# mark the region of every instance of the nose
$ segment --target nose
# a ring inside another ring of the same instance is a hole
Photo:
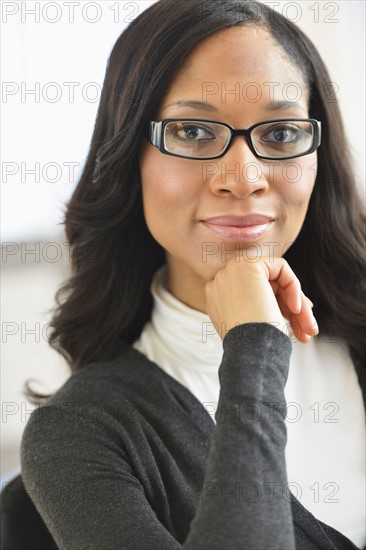
[[[264,161],[256,157],[250,148],[246,138],[243,136],[235,136],[231,146],[224,156],[209,162],[214,164],[211,168],[211,174],[207,170],[207,179],[213,193],[223,195],[233,195],[238,198],[245,198],[254,193],[258,195],[266,192],[269,187],[264,168]]]

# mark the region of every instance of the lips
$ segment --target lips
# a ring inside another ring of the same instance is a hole
[[[225,239],[233,240],[243,242],[252,242],[266,234],[274,222],[274,218],[267,215],[255,214],[244,216],[223,216],[213,217],[202,220],[202,223],[213,233]]]
[[[246,216],[234,216],[230,215],[214,217],[207,218],[202,221],[212,224],[226,226],[245,227],[249,226],[266,224],[274,219],[272,216],[270,216],[259,214],[251,214]]]

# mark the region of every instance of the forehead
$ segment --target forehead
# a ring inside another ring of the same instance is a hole
[[[289,58],[284,51],[275,41],[268,31],[260,27],[248,26],[238,26],[222,30],[207,38],[196,47],[187,58],[166,91],[161,108],[178,99],[184,99],[184,96],[216,104],[229,103],[243,103],[265,102],[286,100],[291,101],[295,100],[306,109],[308,104],[308,92],[302,72]]]

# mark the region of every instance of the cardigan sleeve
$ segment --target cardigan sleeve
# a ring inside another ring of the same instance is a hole
[[[291,349],[290,339],[276,328],[266,323],[250,323],[237,326],[228,332],[223,342],[224,354],[219,370],[220,396],[200,500],[186,540],[181,544],[166,529],[148,500],[126,452],[98,424],[55,405],[41,407],[32,413],[23,435],[21,453],[22,477],[26,488],[60,550],[176,550],[180,548],[189,550],[256,549],[295,549],[295,541],[290,500],[281,492],[287,481],[285,455],[286,436],[284,387],[287,379]]]
[[[287,379],[292,346],[290,339],[278,329],[266,323],[248,323],[236,327],[228,332],[223,341],[224,352],[222,362],[219,369],[220,393],[217,410],[215,415],[216,427],[213,434],[203,487],[202,497],[187,540],[187,549],[222,548],[242,548],[253,550],[269,548],[290,550],[296,548],[290,499],[284,489],[287,485],[285,450],[287,435],[285,422],[286,414],[286,402],[283,390]]]

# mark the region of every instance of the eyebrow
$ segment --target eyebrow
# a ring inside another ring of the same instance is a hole
[[[196,100],[179,100],[166,106],[161,110],[164,111],[170,107],[174,106],[179,107],[185,107],[212,112],[218,112],[218,108],[212,104]],[[294,101],[284,100],[270,101],[265,107],[266,111],[272,111],[289,110],[295,108],[299,108],[303,110],[299,103]]]
[[[288,110],[294,108],[299,108],[303,110],[301,106],[298,102],[294,101],[284,100],[279,100],[277,101],[273,101],[267,104],[265,108],[269,111]]]
[[[168,108],[173,106],[184,107],[188,107],[193,108],[199,110],[204,110],[212,112],[217,112],[218,110],[215,106],[209,103],[196,100],[180,100],[178,101],[173,103],[166,106],[161,110],[164,111]]]

